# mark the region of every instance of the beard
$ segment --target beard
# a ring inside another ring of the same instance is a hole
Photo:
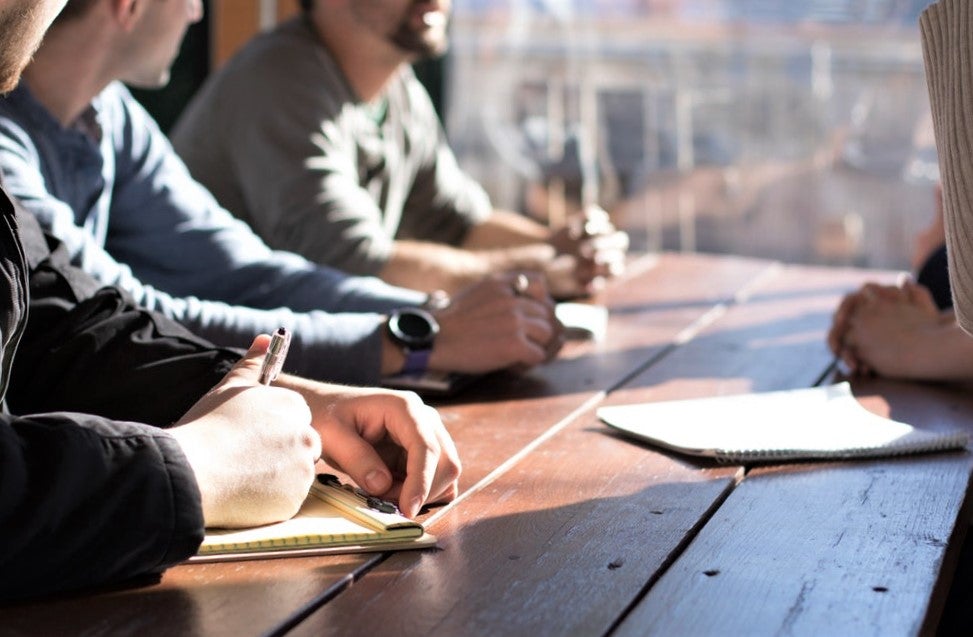
[[[407,16],[400,24],[394,33],[388,37],[389,41],[401,50],[422,59],[426,59],[438,57],[444,54],[448,48],[448,40],[445,25],[428,27],[420,30],[413,29]]]
[[[43,33],[34,2],[22,2],[22,6],[16,7],[0,12],[0,94],[5,94],[14,89],[19,82],[21,74],[39,45]]]

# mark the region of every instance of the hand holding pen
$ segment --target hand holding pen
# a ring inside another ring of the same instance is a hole
[[[168,432],[178,443],[193,470],[200,493],[204,521],[207,526],[231,527],[250,526],[279,521],[291,517],[304,501],[315,474],[315,462],[321,457],[321,438],[312,426],[312,414],[302,395],[289,389],[262,385],[263,367],[270,373],[280,365],[286,337],[276,348],[270,344],[271,338],[264,334],[255,338],[248,351],[224,378],[192,406]]]

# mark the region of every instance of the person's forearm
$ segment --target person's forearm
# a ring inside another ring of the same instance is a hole
[[[452,293],[469,283],[485,276],[490,272],[489,264],[485,258],[465,250],[441,244],[415,241],[396,241],[390,258],[379,274],[380,278],[392,285],[417,289],[428,293],[440,289]]]
[[[545,266],[555,257],[553,248],[545,244],[536,243],[503,249],[473,251],[425,242],[397,241],[391,258],[380,274],[381,278],[394,285],[409,287],[427,292],[442,290],[453,293],[492,274],[521,270],[532,271],[543,271]]]
[[[956,382],[973,382],[973,338],[962,330],[957,323],[951,322],[934,330],[928,331],[923,339],[917,343],[911,354],[907,352],[906,356],[912,356],[914,361],[915,379],[922,380]]]
[[[484,250],[534,244],[545,244],[551,239],[551,233],[549,229],[541,224],[525,216],[510,211],[496,210],[486,220],[470,229],[462,244],[463,248],[471,250]]]

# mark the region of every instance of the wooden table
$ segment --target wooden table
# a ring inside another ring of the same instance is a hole
[[[438,407],[465,461],[460,498],[423,516],[442,550],[177,566],[158,583],[0,608],[0,635],[138,634],[153,635],[631,635],[846,634],[911,635],[935,630],[969,518],[968,492],[973,458],[967,451],[890,459],[751,467],[719,465],[666,453],[619,437],[598,422],[593,410],[602,405],[805,387],[833,381],[832,361],[823,340],[839,297],[866,280],[892,281],[893,273],[797,266],[735,257],[667,254],[643,257],[597,299],[611,309],[608,336],[601,342],[571,342],[555,362],[521,377],[498,373]],[[925,428],[973,428],[973,396],[942,386],[858,380],[852,386],[866,408]]]

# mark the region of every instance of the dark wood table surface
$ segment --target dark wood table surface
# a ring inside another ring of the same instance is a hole
[[[722,465],[662,451],[612,434],[595,416],[597,406],[814,386],[837,379],[823,338],[839,298],[868,279],[891,282],[895,273],[802,266],[735,257],[662,253],[634,260],[627,275],[593,299],[611,309],[606,339],[570,342],[556,361],[522,376],[495,373],[438,407],[463,456],[462,495],[452,504],[432,509],[422,517],[440,542],[441,549],[181,566],[169,570],[160,581],[0,608],[0,634],[7,635],[541,635],[925,634],[935,630],[970,515],[968,497],[973,458],[967,451],[864,461],[797,463],[754,467]],[[973,429],[973,396],[959,388],[856,378],[853,392],[868,409],[927,429]]]

